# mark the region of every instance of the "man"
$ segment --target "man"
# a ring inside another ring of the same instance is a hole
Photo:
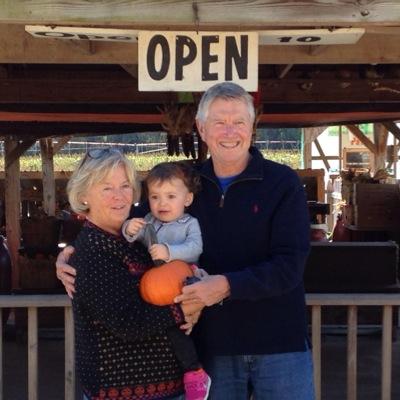
[[[207,306],[194,330],[194,336],[206,370],[212,378],[210,398],[214,400],[246,400],[251,389],[255,400],[314,400],[311,354],[307,334],[303,280],[304,265],[309,249],[309,221],[303,188],[296,174],[288,167],[266,160],[251,144],[252,130],[255,116],[252,98],[244,89],[234,83],[222,83],[209,88],[202,97],[196,118],[199,133],[208,147],[211,158],[198,168],[203,188],[188,211],[199,220],[203,238],[203,252],[199,263],[211,275],[200,282],[184,287],[182,295],[176,297],[177,302],[203,302]],[[67,285],[67,275],[62,273],[62,264],[58,269],[58,274]]]

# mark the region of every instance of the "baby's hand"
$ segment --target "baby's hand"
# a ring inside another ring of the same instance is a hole
[[[163,244],[155,244],[151,246],[150,245],[149,252],[153,260],[159,260],[168,261],[169,259],[169,251],[167,247]]]
[[[201,268],[196,267],[198,268],[194,269],[194,276],[200,279],[202,279],[210,275],[203,269]]]
[[[137,235],[138,233],[146,224],[145,220],[142,218],[132,218],[128,223],[126,227],[126,233],[131,236]]]

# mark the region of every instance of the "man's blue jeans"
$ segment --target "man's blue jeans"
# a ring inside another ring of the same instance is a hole
[[[248,387],[252,387],[253,400],[314,400],[313,372],[311,350],[303,352],[286,353],[266,355],[234,356],[217,356],[208,361],[204,366],[212,380],[209,400],[247,400],[251,392]]]

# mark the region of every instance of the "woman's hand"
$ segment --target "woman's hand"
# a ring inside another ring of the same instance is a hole
[[[56,262],[56,273],[57,277],[63,284],[68,295],[72,300],[73,296],[73,293],[75,293],[75,281],[76,271],[71,265],[67,264],[70,257],[74,251],[74,247],[68,245],[63,251],[59,253]]]

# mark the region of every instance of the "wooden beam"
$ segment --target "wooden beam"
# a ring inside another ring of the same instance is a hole
[[[315,139],[326,129],[326,126],[322,126],[320,127],[316,127],[304,128],[302,132],[303,138],[303,167],[306,168],[312,168],[312,144]]]
[[[329,162],[326,157],[324,152],[317,138],[314,140],[314,144],[315,144],[318,151],[321,157],[325,167],[328,172],[330,170],[330,166]]]
[[[39,39],[31,36],[25,32],[24,25],[0,24],[0,63],[7,63],[78,64],[138,64],[138,48],[137,43],[109,42],[97,41],[95,53],[83,51],[68,40],[50,39]],[[292,45],[270,46],[265,45],[259,46],[259,64],[351,64],[360,63],[369,64],[400,63],[400,55],[398,49],[399,35],[383,35],[366,33],[356,44],[348,45],[329,45],[325,51],[319,54],[311,55],[301,46]],[[225,30],[238,31],[238,24],[225,25]],[[265,24],[259,26],[255,25],[251,26],[251,30],[261,30],[269,28]],[[135,26],[131,25],[133,29],[148,28],[156,28],[155,24],[146,27],[142,24]],[[173,26],[169,22],[166,26],[158,26],[157,29],[173,30]],[[192,31],[196,28],[191,23],[186,27]],[[247,20],[249,14],[245,13],[243,18]],[[318,27],[323,23],[318,21]],[[240,29],[246,28],[241,24]],[[224,8],[230,9],[231,5]],[[250,4],[245,2],[246,6]]]
[[[384,125],[379,123],[375,123],[373,131],[374,137],[375,146],[377,150],[374,157],[375,161],[375,171],[386,168],[387,147],[388,131]]]
[[[0,121],[40,122],[89,122],[108,123],[106,122],[115,123],[128,123],[151,124],[164,122],[164,116],[160,114],[129,114],[85,113],[26,113],[4,112],[0,112]]]
[[[121,67],[130,75],[137,80],[138,78],[138,64],[122,64]]]
[[[328,46],[326,45],[319,45],[315,46],[309,46],[308,49],[308,54],[312,55],[313,56],[320,54],[328,49]]]
[[[361,1],[345,1],[335,0],[327,3],[316,0],[303,1],[295,6],[290,2],[280,2],[268,0],[258,0],[250,2],[233,2],[226,0],[216,0],[211,3],[207,0],[195,0],[201,17],[199,22],[200,26],[207,26],[217,23],[234,27],[250,27],[255,25],[294,26],[354,26],[370,24],[396,24],[400,19],[400,5],[392,1],[367,2]],[[76,0],[72,2],[58,0],[35,2],[18,2],[11,0],[3,1],[0,22],[19,23],[82,25],[130,26],[135,24],[155,26],[170,25],[182,26],[186,24],[193,26],[193,15],[192,2],[159,0],[152,1],[150,5],[140,0],[121,1],[113,0],[92,3],[84,0]]]
[[[352,133],[360,140],[362,144],[366,147],[374,154],[376,154],[377,150],[376,146],[368,137],[367,138],[357,125],[347,125],[346,126],[350,131]]]
[[[18,152],[19,141],[9,138],[5,138],[4,142],[5,156],[5,201],[6,223],[6,232],[8,247],[10,252],[10,256],[12,264],[12,286],[14,290],[20,287],[20,274],[18,262],[18,252],[20,245],[21,228],[20,227],[20,170],[19,157],[9,157]]]
[[[47,216],[55,216],[56,200],[56,194],[54,174],[53,151],[52,138],[43,138],[45,139],[40,139],[40,143],[42,166],[43,193],[43,209]]]
[[[62,148],[62,147],[70,141],[73,136],[72,135],[68,135],[68,136],[59,137],[57,138],[57,142],[53,142],[53,155],[57,154]]]
[[[10,151],[10,154],[8,154],[6,164],[5,162],[6,167],[10,166],[13,163],[27,150],[36,142],[36,139],[34,139],[28,138],[21,141],[17,142],[17,145],[13,147]]]
[[[400,140],[400,129],[394,121],[387,121],[382,123],[386,128],[389,132],[390,131],[397,140]]]
[[[289,64],[282,66],[278,66],[277,69],[277,73],[278,79],[281,79],[285,77],[286,75],[290,70],[293,66],[293,64]]]

